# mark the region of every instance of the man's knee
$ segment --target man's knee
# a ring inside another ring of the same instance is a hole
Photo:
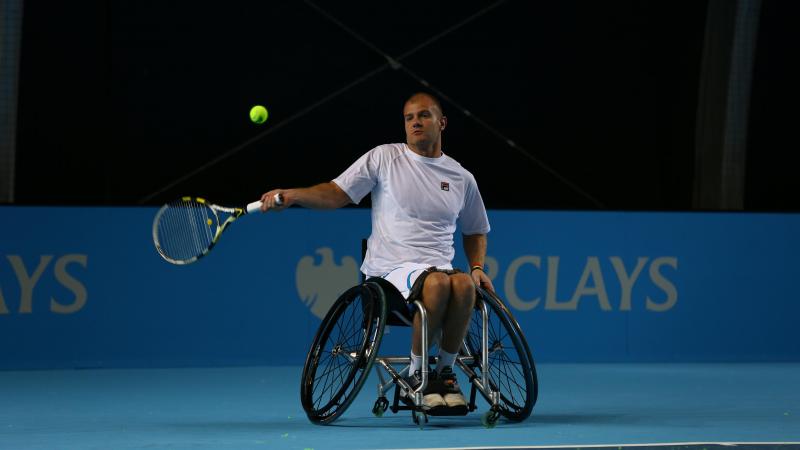
[[[424,281],[423,288],[423,302],[428,307],[434,307],[440,304],[446,305],[450,297],[451,288],[450,281],[445,273],[434,272],[429,274],[428,274]]]
[[[458,273],[450,276],[451,293],[451,304],[458,305],[459,308],[470,309],[474,308],[475,296],[475,285],[472,279],[469,275],[462,273]]]

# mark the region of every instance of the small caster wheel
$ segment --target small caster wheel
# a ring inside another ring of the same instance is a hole
[[[494,428],[500,416],[499,412],[494,410],[490,410],[485,413],[481,416],[481,423],[487,428]]]
[[[375,402],[373,407],[372,412],[376,417],[382,417],[388,408],[389,404],[387,397],[379,397]]]
[[[412,419],[415,424],[419,426],[420,429],[423,429],[425,424],[428,423],[428,418],[426,413],[422,411],[418,411],[414,410],[413,412],[412,410]]]

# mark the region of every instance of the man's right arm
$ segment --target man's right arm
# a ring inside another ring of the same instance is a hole
[[[334,182],[327,182],[306,188],[284,189],[274,189],[262,195],[262,213],[272,209],[278,211],[295,204],[308,208],[317,209],[331,209],[340,208],[352,202],[349,196]],[[280,196],[282,202],[279,206],[275,200],[276,193]]]

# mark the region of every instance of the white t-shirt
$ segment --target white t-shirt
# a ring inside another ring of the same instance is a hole
[[[370,276],[380,276],[405,263],[416,263],[443,268],[452,268],[451,263],[454,256],[453,237],[458,219],[464,235],[487,234],[490,228],[485,208],[474,177],[456,161],[444,154],[437,158],[424,157],[415,153],[405,144],[385,144],[370,150],[333,181],[347,194],[354,203],[359,203],[366,194],[372,192],[372,232],[368,241],[368,251],[361,271]]]

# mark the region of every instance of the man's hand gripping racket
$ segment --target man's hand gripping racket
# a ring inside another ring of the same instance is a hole
[[[258,201],[253,202],[241,208],[219,206],[197,197],[184,197],[161,207],[154,218],[152,231],[154,244],[157,251],[167,262],[180,265],[193,263],[210,252],[230,224],[245,214],[273,209],[282,209],[287,206],[280,193],[267,193]]]

